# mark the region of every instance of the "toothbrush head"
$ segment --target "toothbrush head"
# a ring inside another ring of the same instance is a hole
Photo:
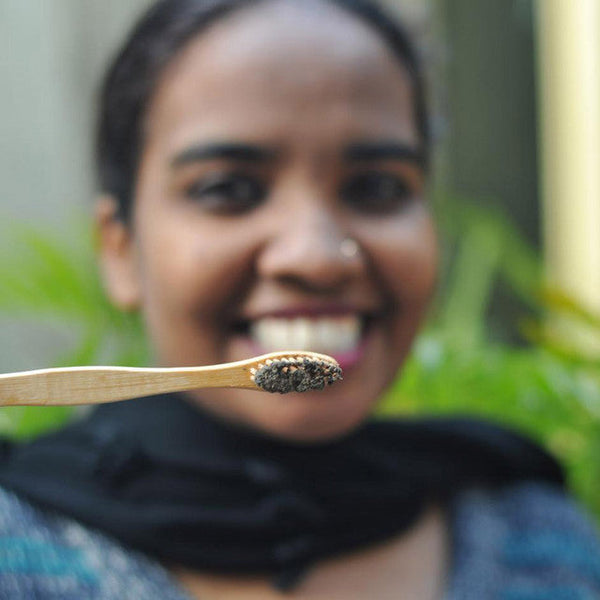
[[[291,353],[284,357],[273,359],[268,359],[258,364],[256,369],[251,370],[251,378],[258,387],[267,392],[283,394],[293,392],[305,392],[311,390],[320,390],[342,379],[342,371],[337,361],[327,355],[305,352],[300,353]]]

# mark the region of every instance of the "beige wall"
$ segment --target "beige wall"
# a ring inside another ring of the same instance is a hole
[[[4,219],[25,219],[43,220],[58,225],[89,204],[92,182],[90,163],[91,130],[94,93],[103,65],[133,17],[149,0],[0,0],[0,79],[3,90],[0,96],[0,216]]]

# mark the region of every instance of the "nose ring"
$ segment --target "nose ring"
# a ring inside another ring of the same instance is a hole
[[[350,238],[346,238],[341,241],[339,248],[339,251],[342,256],[347,259],[351,259],[357,256],[360,250],[358,243],[354,239]]]

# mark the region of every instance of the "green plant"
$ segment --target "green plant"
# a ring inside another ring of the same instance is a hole
[[[108,303],[100,285],[94,257],[91,229],[80,225],[70,228],[69,234],[51,233],[24,225],[13,225],[10,230],[3,233],[1,245],[3,260],[0,266],[0,313],[6,317],[24,317],[33,322],[53,322],[76,333],[78,338],[75,346],[58,353],[52,366],[97,364],[102,362],[129,365],[143,364],[147,359],[146,347],[139,318],[116,310]],[[61,407],[38,408],[34,407],[3,408],[0,414],[0,434],[15,436],[30,436],[60,424],[67,418],[72,409]]]
[[[552,334],[546,323],[548,313],[561,312],[576,320],[600,340],[600,319],[584,309],[565,294],[546,290],[542,284],[542,261],[503,213],[453,199],[444,199],[439,211],[445,254],[454,257],[445,267],[442,283],[426,332],[421,336],[402,374],[389,391],[380,408],[381,414],[465,414],[479,416],[516,428],[537,440],[557,455],[565,466],[569,482],[576,493],[600,518],[600,464],[597,459],[600,449],[600,360],[585,355]],[[526,347],[516,347],[494,341],[490,333],[489,305],[493,289],[503,285],[521,302],[527,313],[520,328],[529,343]]]
[[[523,330],[529,339],[567,361],[584,367],[588,366],[591,371],[598,373],[600,362],[600,317],[583,306],[567,293],[559,289],[542,288],[539,294],[539,300],[548,314],[548,322],[530,319],[523,322]],[[575,335],[571,336],[564,335],[564,329],[573,331]]]
[[[600,384],[594,374],[569,363],[541,348],[527,348],[517,349],[499,345],[486,344],[470,349],[448,343],[444,337],[433,332],[420,339],[413,355],[405,367],[402,375],[390,390],[380,408],[382,414],[460,414],[478,416],[515,428],[537,440],[552,451],[566,467],[569,483],[579,497],[600,517],[600,464],[597,459],[600,448]]]

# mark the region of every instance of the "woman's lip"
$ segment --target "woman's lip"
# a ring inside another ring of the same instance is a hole
[[[277,318],[314,317],[337,316],[362,315],[368,315],[380,312],[376,309],[369,308],[349,307],[346,305],[329,305],[325,306],[313,306],[291,307],[258,312],[247,316],[242,316],[242,320],[247,321],[253,321],[265,318]]]
[[[330,354],[338,363],[343,372],[349,371],[357,365],[365,355],[371,331],[367,331],[365,335],[361,339],[357,347],[347,352],[336,353]]]

